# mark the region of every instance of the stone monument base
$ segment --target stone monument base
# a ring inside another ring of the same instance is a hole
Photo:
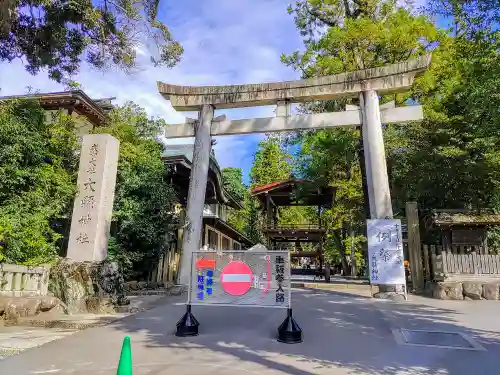
[[[378,285],[378,287],[379,291],[373,295],[373,298],[383,299],[387,299],[396,301],[400,301],[405,300],[404,290],[400,287],[399,287],[392,285]]]
[[[57,264],[50,270],[49,291],[64,303],[69,314],[76,313],[94,313],[98,314],[113,313],[117,311],[120,306],[128,305],[130,302],[125,295],[124,286],[124,280],[117,264],[113,262],[106,260],[99,262],[83,262],[64,258],[59,260]]]

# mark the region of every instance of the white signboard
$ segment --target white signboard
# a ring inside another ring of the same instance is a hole
[[[291,285],[290,260],[290,255],[288,251],[226,251],[220,252],[200,251],[193,253],[191,273],[191,282],[188,295],[188,303],[192,305],[213,305],[250,306],[280,308],[290,308],[290,289]]]
[[[401,220],[391,219],[377,219],[375,220],[367,220],[368,250],[370,277],[371,283],[377,285],[406,285],[404,266],[404,258],[402,237],[401,224]]]

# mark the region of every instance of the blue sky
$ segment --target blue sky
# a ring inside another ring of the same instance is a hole
[[[185,50],[181,63],[175,69],[153,68],[147,61],[149,55],[143,46],[137,50],[141,61],[138,71],[130,75],[114,70],[102,73],[83,66],[79,75],[75,79],[82,84],[85,92],[92,97],[117,97],[115,104],[132,100],[147,110],[150,115],[163,117],[167,122],[176,123],[183,122],[183,115],[197,117],[192,113],[178,113],[157,93],[156,80],[176,84],[195,85],[257,83],[298,78],[298,74],[280,63],[280,53],[288,53],[301,47],[301,41],[291,16],[286,13],[287,2],[282,0],[186,0],[178,1],[162,0],[158,15],[170,28],[176,39],[180,41]],[[263,135],[220,136],[214,149],[221,167],[233,166],[242,168],[246,179],[258,143]],[[0,81],[1,95],[24,94],[27,86],[43,92],[63,90],[61,86],[49,80],[45,71],[33,77],[25,71],[21,60],[11,63],[0,64]],[[272,106],[248,109],[223,111],[229,119],[274,116]]]
[[[184,116],[197,117],[196,113],[178,113],[158,93],[155,81],[160,80],[167,83],[191,85],[258,83],[299,78],[299,74],[280,63],[280,54],[302,49],[302,42],[291,15],[286,12],[288,2],[283,0],[186,0],[178,1],[164,0],[160,2],[159,18],[170,27],[175,38],[180,41],[185,50],[181,63],[175,69],[153,68],[148,62],[150,55],[144,46],[138,47],[139,67],[131,76],[116,70],[101,73],[84,65],[75,79],[82,84],[85,92],[93,98],[106,97],[116,97],[115,103],[120,104],[130,100],[145,108],[150,115],[162,117],[169,123],[183,122]],[[45,71],[33,77],[25,71],[21,60],[10,63],[0,64],[0,81],[1,95],[25,94],[28,86],[41,92],[60,91],[63,87],[48,79]],[[264,135],[219,136],[215,150],[219,163],[223,167],[231,166],[243,168],[246,183],[256,147]],[[273,107],[254,108],[222,111],[230,119],[274,116]]]

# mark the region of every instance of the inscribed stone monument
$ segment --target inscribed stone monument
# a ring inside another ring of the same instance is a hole
[[[119,150],[119,140],[108,134],[93,134],[83,136],[77,184],[78,190],[74,205],[67,257],[77,261],[101,261],[106,259],[112,213],[117,170]]]

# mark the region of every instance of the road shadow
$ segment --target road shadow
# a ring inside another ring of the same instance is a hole
[[[170,348],[181,358],[209,358],[211,353],[230,357],[243,364],[258,364],[264,368],[294,375],[334,374],[341,369],[340,373],[393,375],[408,374],[440,374],[459,375],[477,372],[488,374],[497,373],[500,366],[500,330],[492,331],[469,328],[461,323],[465,318],[451,303],[449,308],[438,307],[420,303],[380,301],[367,297],[336,291],[303,289],[293,292],[293,307],[294,315],[303,330],[304,343],[289,345],[276,342],[277,328],[286,316],[285,310],[241,307],[193,306],[193,313],[200,322],[200,336],[188,338],[174,337],[175,321],[184,314],[185,306],[170,304],[144,313],[137,317],[130,317],[114,323],[111,327],[128,334],[139,332],[146,335],[146,346],[152,348]],[[478,351],[400,345],[394,340],[393,330],[400,328],[422,329],[432,331],[459,332],[475,338],[486,350]]]

